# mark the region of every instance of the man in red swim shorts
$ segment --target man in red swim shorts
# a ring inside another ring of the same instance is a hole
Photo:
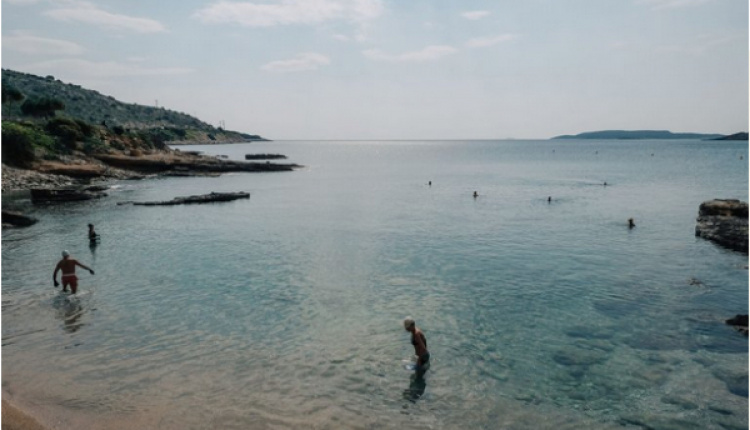
[[[54,285],[56,288],[59,284],[57,280],[57,272],[62,270],[62,275],[61,279],[63,284],[63,292],[67,291],[68,284],[70,286],[72,294],[76,294],[77,290],[77,278],[75,274],[75,269],[76,265],[88,270],[94,276],[94,271],[90,268],[86,266],[74,259],[70,258],[70,253],[65,249],[62,253],[62,259],[57,264],[53,274],[53,279]]]

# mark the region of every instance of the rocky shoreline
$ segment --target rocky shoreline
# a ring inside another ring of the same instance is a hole
[[[186,152],[175,151],[156,151],[144,154],[140,152],[97,154],[90,156],[65,159],[58,161],[39,161],[27,168],[23,168],[2,164],[2,192],[26,190],[37,188],[57,188],[88,184],[109,180],[138,179],[159,175],[170,176],[212,176],[230,172],[260,172],[291,171],[303,166],[291,163],[250,162],[229,160]]]
[[[706,239],[726,248],[739,252],[748,253],[748,203],[737,200],[716,199],[704,202],[700,205],[695,232],[696,236]]]
[[[83,179],[59,173],[47,173],[31,169],[23,169],[2,164],[2,192],[30,190],[36,188],[57,188],[88,184],[99,181],[123,179],[141,179],[147,176],[137,172],[114,168],[110,167],[107,171],[95,178],[91,179]]]

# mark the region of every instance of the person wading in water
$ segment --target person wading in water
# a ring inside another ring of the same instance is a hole
[[[427,343],[425,335],[420,329],[416,327],[415,321],[410,317],[404,318],[404,328],[411,333],[411,342],[415,349],[415,353],[417,357],[417,361],[415,371],[419,374],[423,374],[428,369],[427,365],[429,364],[430,354],[427,348]]]
[[[62,259],[57,264],[53,273],[53,281],[55,287],[59,286],[57,279],[57,275],[58,271],[62,270],[62,274],[61,278],[63,285],[63,292],[66,292],[68,285],[70,285],[72,294],[76,294],[77,290],[77,278],[75,272],[75,267],[79,266],[89,271],[93,276],[95,272],[90,268],[74,259],[70,258],[70,253],[65,249],[62,253]]]

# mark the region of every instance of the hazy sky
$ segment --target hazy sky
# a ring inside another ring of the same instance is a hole
[[[122,101],[160,106],[187,113],[213,124],[274,139],[447,139],[542,138],[602,129],[668,129],[673,131],[731,133],[748,130],[748,0],[179,0],[2,0],[2,67],[43,76],[48,75],[110,95]]]

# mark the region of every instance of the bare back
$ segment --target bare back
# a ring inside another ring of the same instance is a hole
[[[62,270],[62,275],[71,274],[75,274],[75,266],[79,263],[74,259],[62,259],[57,265],[57,269]]]

